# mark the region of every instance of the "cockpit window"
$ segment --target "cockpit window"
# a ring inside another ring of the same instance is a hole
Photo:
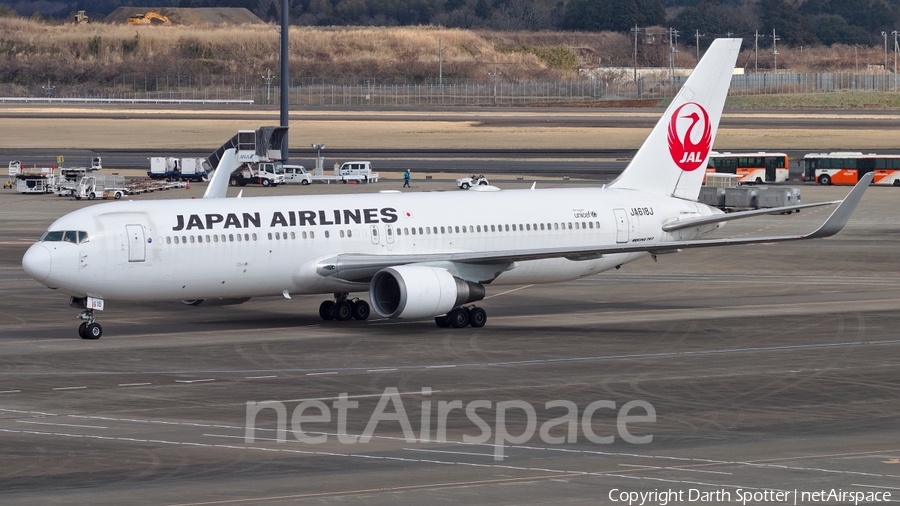
[[[89,242],[89,238],[87,232],[81,231],[48,231],[43,234],[40,240],[47,242],[69,242],[75,244],[83,244]]]

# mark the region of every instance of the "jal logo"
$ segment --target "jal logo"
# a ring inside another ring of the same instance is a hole
[[[688,102],[678,107],[672,117],[668,129],[668,143],[671,156],[676,165],[685,171],[693,171],[700,167],[706,159],[711,148],[712,140],[711,127],[708,114],[702,106],[694,102]]]

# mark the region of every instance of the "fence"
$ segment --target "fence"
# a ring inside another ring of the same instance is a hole
[[[687,77],[661,78],[639,78],[637,82],[624,77],[604,78],[602,72],[572,81],[538,81],[516,82],[499,79],[492,81],[454,79],[413,82],[403,79],[360,79],[351,81],[323,78],[293,78],[289,91],[290,106],[443,106],[553,104],[594,102],[607,100],[660,99],[672,97]],[[51,98],[69,101],[114,102],[141,102],[252,103],[260,105],[276,105],[280,103],[280,91],[277,81],[261,86],[255,85],[259,78],[244,76],[160,76],[128,75],[106,85],[23,86],[0,84],[0,101]],[[731,95],[807,93],[827,93],[841,91],[898,91],[898,80],[895,74],[846,73],[791,74],[786,73],[759,73],[733,76]]]

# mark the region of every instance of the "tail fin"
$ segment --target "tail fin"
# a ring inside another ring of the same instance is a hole
[[[610,186],[616,188],[629,189],[693,200],[698,198],[709,155],[712,148],[741,44],[741,39],[716,39],[709,48],[627,168]]]

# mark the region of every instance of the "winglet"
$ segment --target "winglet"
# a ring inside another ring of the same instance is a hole
[[[855,210],[861,199],[875,175],[874,171],[867,173],[861,177],[856,185],[842,202],[832,213],[822,226],[813,232],[803,237],[807,239],[820,238],[829,237],[838,233],[844,227]]]
[[[220,159],[217,167],[210,180],[203,199],[218,198],[225,198],[231,174],[239,167],[236,152],[234,148],[227,149]]]

